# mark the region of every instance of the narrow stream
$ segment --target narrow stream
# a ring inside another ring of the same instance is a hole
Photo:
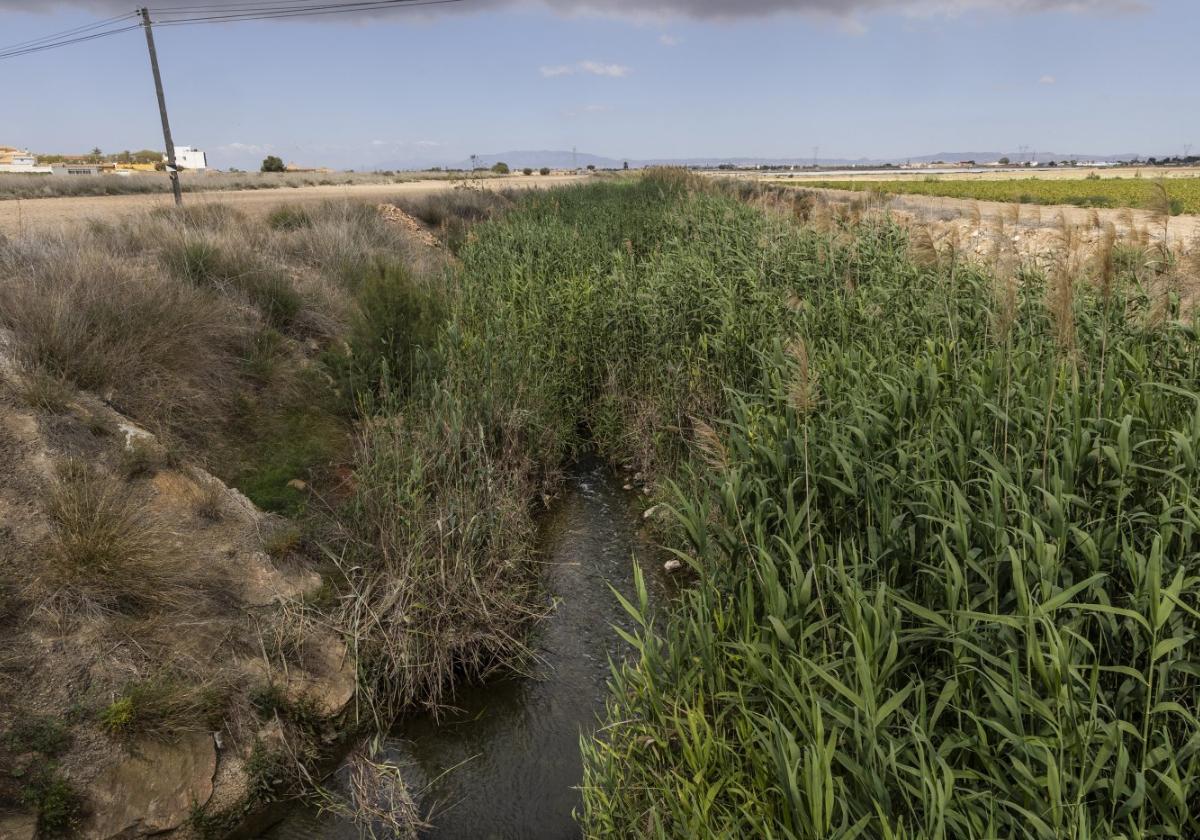
[[[632,623],[612,593],[610,586],[634,602],[633,565],[639,555],[652,560],[642,565],[652,599],[666,588],[666,581],[638,536],[643,496],[622,489],[622,482],[601,464],[588,461],[570,475],[570,490],[549,514],[542,535],[547,587],[558,606],[535,636],[538,654],[534,677],[506,679],[460,691],[454,703],[461,711],[436,722],[429,716],[404,720],[387,744],[387,757],[396,764],[433,827],[421,836],[434,840],[556,840],[581,836],[572,814],[582,803],[578,787],[582,779],[579,735],[594,730],[605,703],[609,657],[620,657],[627,647],[612,629],[616,625],[628,628]],[[310,840],[314,838],[358,838],[357,829],[338,818],[299,809],[269,833],[271,840]]]

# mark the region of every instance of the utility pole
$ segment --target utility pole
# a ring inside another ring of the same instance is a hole
[[[171,181],[175,204],[182,207],[182,195],[175,153],[168,117],[163,86],[160,73],[150,17],[148,8],[142,7],[140,11],[145,32],[161,118],[167,157],[167,168]]]

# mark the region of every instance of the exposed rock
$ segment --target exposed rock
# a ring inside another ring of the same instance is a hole
[[[307,490],[307,483],[300,479],[292,479],[287,484],[287,486],[300,492]]]
[[[684,565],[679,559],[672,559],[665,562],[663,567],[665,571],[671,573],[676,572],[682,569]]]
[[[31,814],[12,814],[10,815],[0,815],[0,840],[35,840],[37,832],[37,818]]]
[[[176,743],[149,741],[138,744],[132,751],[99,775],[88,793],[93,814],[85,826],[81,836],[98,840],[146,836],[178,828],[188,819],[194,807],[206,805],[212,794],[217,758],[211,735],[207,733],[187,733]]]

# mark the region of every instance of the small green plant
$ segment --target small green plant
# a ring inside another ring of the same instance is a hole
[[[305,209],[290,205],[286,205],[275,209],[267,217],[267,225],[275,230],[286,231],[291,231],[309,228],[312,224],[311,216]]]
[[[13,723],[9,731],[4,737],[5,746],[14,753],[37,752],[48,758],[55,758],[62,754],[70,745],[72,738],[70,731],[61,721],[54,718],[42,716],[20,716]]]
[[[21,797],[24,804],[36,811],[38,837],[65,837],[73,835],[79,824],[82,813],[82,799],[67,779],[61,775],[50,765],[35,770],[22,789]]]
[[[99,711],[97,719],[101,726],[114,737],[125,740],[137,737],[150,737],[170,740],[187,731],[203,731],[220,726],[222,714],[228,693],[212,683],[195,683],[170,673],[137,681],[126,686],[121,696]]]
[[[99,717],[99,722],[111,735],[125,735],[132,726],[135,719],[134,700],[130,697],[122,697],[103,709]]]

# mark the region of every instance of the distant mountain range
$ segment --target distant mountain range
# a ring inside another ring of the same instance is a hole
[[[504,162],[514,169],[549,167],[554,169],[593,166],[599,169],[621,169],[627,161],[630,168],[663,165],[714,167],[724,164],[742,167],[765,166],[809,166],[813,164],[813,157],[768,158],[750,157],[720,157],[625,159],[608,157],[589,153],[557,150],[514,150],[477,156],[474,166],[489,167],[498,162]],[[927,155],[886,158],[818,158],[819,166],[868,166],[914,164],[941,162],[953,163],[970,160],[980,164],[994,162],[1006,157],[1015,162],[1035,160],[1044,162],[1070,160],[1102,162],[1126,161],[1140,158],[1139,154],[1092,154],[1045,152],[1030,153],[1025,152],[971,151],[949,151]],[[454,161],[390,161],[373,164],[364,169],[425,169],[435,166],[450,169],[471,169],[472,160]]]

